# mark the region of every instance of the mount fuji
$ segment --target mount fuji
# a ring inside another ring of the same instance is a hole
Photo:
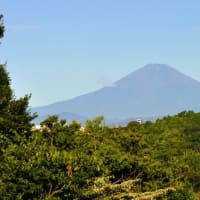
[[[168,65],[162,64],[149,64],[131,73],[114,83],[109,87],[105,87],[93,92],[70,99],[65,101],[53,103],[53,104],[35,108],[31,111],[38,113],[39,116],[46,116],[55,114],[60,115],[66,112],[66,118],[68,118],[67,113],[74,113],[74,119],[79,120],[78,117],[81,116],[81,119],[92,118],[101,115],[108,119],[125,119],[133,117],[140,117],[161,116],[174,114],[186,110],[200,111],[200,82],[197,81]]]

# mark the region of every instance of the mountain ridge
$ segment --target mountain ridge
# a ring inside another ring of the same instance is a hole
[[[109,119],[115,118],[122,119],[140,116],[148,117],[149,116],[162,116],[176,113],[183,110],[193,110],[200,111],[200,106],[198,102],[200,102],[200,82],[199,82],[168,65],[162,64],[149,64],[131,73],[115,82],[112,87],[105,87],[93,92],[78,96],[68,100],[54,103],[46,106],[34,108],[33,111],[37,112],[40,115],[48,115],[57,114],[65,112],[68,112],[83,116],[86,118],[92,118],[99,115],[102,115]]]

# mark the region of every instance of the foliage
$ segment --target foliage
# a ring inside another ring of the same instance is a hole
[[[0,37],[1,39],[4,35],[4,30],[3,19],[3,15],[0,14]]]
[[[41,123],[41,129],[32,131],[29,137],[22,133],[18,140],[12,139],[10,143],[2,151],[1,161],[2,163],[0,169],[2,173],[0,185],[0,194],[3,199],[14,199],[14,196],[20,199],[132,199],[195,199],[195,194],[199,193],[200,189],[199,175],[200,157],[198,138],[199,128],[200,113],[188,112],[184,112],[171,117],[166,117],[162,119],[158,119],[155,123],[146,123],[142,124],[136,129],[130,124],[125,127],[113,127],[103,126],[101,117],[87,122],[85,128],[81,130],[81,125],[74,121],[68,125],[65,120],[60,120],[55,116],[51,116]]]

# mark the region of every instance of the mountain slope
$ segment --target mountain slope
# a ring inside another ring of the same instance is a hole
[[[147,65],[114,83],[114,87],[106,87],[96,91],[72,99],[33,109],[34,112],[38,112],[39,115],[59,114],[60,113],[67,112],[74,113],[91,118],[98,115],[103,115],[107,118],[116,118],[121,119],[140,116],[140,117],[155,116],[159,116],[177,113],[183,110],[191,110],[200,111],[200,83],[187,76],[167,65],[157,64],[150,64],[152,65]]]

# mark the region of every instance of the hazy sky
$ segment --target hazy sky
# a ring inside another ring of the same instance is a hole
[[[103,86],[110,85],[115,81],[146,64],[153,63],[163,63],[168,64],[200,81],[200,0],[18,0],[14,1],[4,0],[0,0],[0,13],[4,14],[4,21],[7,31],[0,47],[0,62],[3,63],[7,61],[13,87],[17,97],[23,96],[27,93],[32,93],[31,105],[34,106],[49,104],[56,101],[65,100],[97,89]]]

